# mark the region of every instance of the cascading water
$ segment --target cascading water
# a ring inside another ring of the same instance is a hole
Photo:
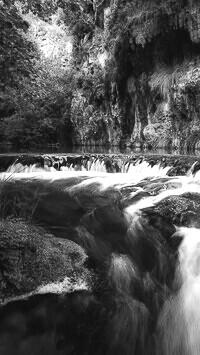
[[[51,232],[57,237],[71,239],[84,248],[89,256],[89,265],[96,274],[95,282],[91,286],[90,293],[72,294],[70,299],[66,294],[63,302],[69,311],[60,312],[53,331],[54,342],[49,346],[42,343],[35,354],[66,354],[151,355],[196,355],[200,353],[200,342],[199,338],[200,320],[200,176],[198,159],[182,166],[172,157],[156,159],[136,157],[127,159],[104,157],[98,158],[85,156],[71,157],[55,157],[51,159],[45,156],[40,163],[27,164],[16,160],[1,176],[2,183],[0,198],[5,217],[13,215],[25,218],[31,213],[32,219]],[[22,349],[21,344],[26,337],[26,350],[15,350],[16,354],[24,355],[30,352],[32,341],[29,333],[33,336],[29,322],[24,320],[25,325],[20,334],[15,340],[15,349]],[[0,347],[2,355],[11,354],[9,332],[10,320],[3,314],[4,333],[0,330]],[[45,310],[41,316],[45,324],[43,332],[49,336],[47,311],[58,301],[49,296],[36,306]],[[29,317],[19,306],[18,315],[24,319]],[[57,346],[61,331],[63,342],[61,347]],[[70,332],[69,318],[72,323],[73,337]],[[36,314],[39,310],[34,308],[32,313]],[[5,340],[5,329],[9,329],[7,335]],[[59,282],[55,288],[58,294]],[[36,341],[40,335],[34,335]],[[30,295],[27,302],[32,302]],[[68,334],[62,329],[68,329]],[[81,327],[82,321],[85,328]]]

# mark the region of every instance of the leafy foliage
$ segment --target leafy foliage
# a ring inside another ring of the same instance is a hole
[[[150,80],[149,83],[151,90],[156,92],[160,94],[165,100],[167,100],[170,94],[171,90],[176,84],[179,76],[180,76],[180,71],[179,73],[178,67],[172,68],[165,67],[161,67],[156,69],[152,75]]]
[[[14,85],[16,88],[20,77],[28,77],[33,71],[33,64],[32,59],[35,53],[34,45],[29,41],[25,38],[24,34],[27,30],[29,26],[27,22],[22,19],[18,13],[15,7],[11,8],[0,6],[0,29],[1,33],[0,48],[1,53],[0,58],[1,89],[4,88],[6,84],[10,85]]]
[[[70,59],[71,47],[68,34],[64,25],[60,18],[59,14],[54,15],[54,23],[50,25],[48,23],[29,12],[29,14],[22,14],[20,4],[15,4],[18,6],[0,6],[0,25],[2,34],[0,48],[0,69],[1,73],[0,100],[0,115],[1,139],[19,145],[50,143],[57,142],[62,139],[63,135],[69,138],[69,133],[71,129],[70,115],[71,85]],[[69,43],[69,48],[65,47],[67,39]]]
[[[0,46],[0,137],[1,141],[9,141],[18,145],[37,145],[42,143],[71,142],[70,134],[81,130],[85,140],[92,138],[99,140],[103,130],[107,134],[110,127],[117,130],[122,122],[124,132],[133,131],[135,112],[142,116],[142,120],[146,125],[146,111],[150,95],[154,96],[158,94],[165,99],[169,96],[171,88],[178,80],[179,72],[173,64],[173,59],[177,56],[182,62],[180,46],[190,46],[192,36],[189,31],[185,39],[184,16],[179,24],[179,17],[189,6],[198,5],[198,1],[176,0],[117,0],[113,1],[93,0],[1,0],[0,5],[0,29],[1,33]],[[178,25],[182,31],[179,37],[175,34],[173,40],[174,46],[168,46],[167,32],[172,37],[171,30],[177,32]],[[99,55],[105,56],[105,61],[99,60]]]

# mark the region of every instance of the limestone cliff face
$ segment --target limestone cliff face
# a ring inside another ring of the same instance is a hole
[[[73,94],[71,117],[74,129],[73,140],[74,144],[95,145],[117,145],[154,148],[161,147],[173,147],[179,149],[197,148],[200,144],[200,127],[199,123],[200,105],[200,4],[196,1],[178,1],[168,0],[162,4],[158,4],[153,0],[148,2],[140,1],[92,1],[97,5],[93,7],[95,27],[93,32],[85,35],[78,43],[78,53],[82,55],[76,75],[78,84]]]
[[[74,131],[73,141],[75,144],[88,145],[120,145],[121,139],[123,135],[122,130],[122,107],[120,107],[119,96],[117,90],[117,84],[109,81],[106,63],[109,62],[110,55],[109,51],[105,49],[105,33],[104,28],[96,27],[93,36],[89,39],[85,36],[82,41],[82,48],[79,47],[83,57],[80,66],[75,75],[75,87],[71,107],[71,119],[73,123]],[[78,55],[75,52],[75,57]]]
[[[185,61],[181,64],[173,68],[174,72],[168,72],[169,68],[166,68],[154,73],[151,78],[150,85],[154,85],[153,80],[163,80],[159,85],[168,85],[168,88],[161,88],[168,91],[158,98],[160,99],[156,103],[154,112],[150,110],[148,124],[143,131],[146,143],[152,147],[162,146],[164,147],[168,146],[182,150],[194,149],[199,147],[199,118],[200,108],[199,104],[200,86],[200,76],[199,59],[197,56],[195,60]],[[155,92],[159,88],[154,88]]]
[[[45,144],[73,144],[93,146],[97,145],[106,146],[112,145],[144,148],[173,147],[180,149],[198,148],[199,144],[199,88],[200,70],[200,0],[65,0],[33,1],[15,0],[11,1],[3,0],[0,4],[0,29],[2,36],[0,48],[0,142],[8,142],[19,146]]]

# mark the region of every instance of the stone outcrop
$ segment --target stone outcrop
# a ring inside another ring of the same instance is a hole
[[[72,104],[72,116],[74,123],[74,131],[73,140],[74,144],[91,145],[116,145],[154,149],[163,147],[181,150],[192,150],[199,147],[199,101],[200,89],[199,85],[200,75],[199,65],[200,45],[200,8],[198,2],[181,1],[176,3],[168,2],[159,5],[152,1],[148,5],[138,2],[137,6],[127,0],[121,8],[119,1],[103,1],[101,8],[96,15],[101,20],[97,21],[94,33],[83,42],[82,50],[86,48],[87,56],[82,58],[82,67],[79,73],[82,79],[81,88],[76,90]],[[89,74],[90,80],[90,86],[85,86],[86,78]]]
[[[157,176],[155,170],[152,179],[144,171],[138,182],[134,173],[115,177],[108,174],[91,174],[84,172],[45,174],[13,174],[1,182],[0,197],[1,215],[8,217],[0,222],[0,280],[1,294],[5,299],[0,311],[0,347],[2,355],[14,354],[19,355],[31,354],[35,355],[94,354],[107,354],[116,355],[127,354],[145,355],[167,353],[171,342],[167,343],[160,333],[165,305],[179,295],[185,285],[184,274],[180,274],[186,256],[190,265],[192,259],[191,275],[195,276],[199,258],[198,245],[199,229],[184,229],[176,227],[198,227],[200,200],[198,190],[198,180],[182,177]],[[162,164],[173,162],[178,175],[182,164],[173,157],[162,157]],[[173,321],[172,312],[177,322],[176,313],[173,306],[165,316]],[[148,160],[150,167],[160,160],[160,155]],[[91,288],[80,286],[79,282],[88,281]],[[194,241],[187,248],[184,243],[187,238]],[[177,354],[180,348],[179,343],[176,347],[169,352]],[[189,298],[197,299],[189,287]],[[192,160],[187,155],[184,159],[186,165]],[[13,220],[13,215],[26,219],[26,223],[21,219]],[[191,171],[200,166],[197,162],[192,166]],[[184,343],[185,334],[177,339]],[[142,162],[142,158],[136,158],[138,165]],[[43,225],[43,229],[36,227],[32,224]],[[91,285],[91,273],[88,269],[94,271]],[[67,239],[75,240],[79,246]],[[82,248],[86,249],[88,260]],[[182,317],[178,325],[181,329]],[[186,345],[183,352],[187,353]],[[87,260],[87,267],[83,264]],[[184,241],[180,247],[183,237]]]
[[[86,171],[116,173],[126,173],[139,166],[150,171],[153,167],[157,166],[157,168],[163,169],[167,168],[166,174],[170,176],[175,176],[196,174],[200,168],[200,159],[198,156],[176,155],[162,154],[164,155],[154,154],[132,154],[128,155],[124,154],[94,154],[90,153],[84,154],[69,154],[55,155],[56,154],[43,155],[34,155],[27,154],[21,155],[15,154],[7,156],[5,155],[0,156],[0,172],[4,172],[6,174],[2,174],[2,180],[9,181],[13,173],[33,173],[38,172],[42,173],[46,172],[47,173],[59,171]]]
[[[58,238],[47,232],[40,227],[34,226],[29,224],[23,220],[10,218],[12,219],[0,220],[0,258],[1,262],[0,267],[0,305],[9,301],[20,299],[36,294],[56,293],[59,294],[82,290],[86,290],[90,288],[91,273],[86,269],[85,264],[87,257],[85,252],[80,246],[69,240]]]
[[[144,149],[167,148],[187,151],[199,148],[199,142],[200,48],[200,6],[197,0],[136,1],[126,0],[93,0],[51,1],[51,6],[47,8],[45,1],[28,2],[12,0],[12,5],[7,1],[0,5],[0,17],[2,24],[2,41],[0,70],[2,75],[2,81],[0,93],[0,140],[14,145],[30,147],[45,144],[61,145],[68,149],[70,145],[95,146],[109,147],[114,146]]]

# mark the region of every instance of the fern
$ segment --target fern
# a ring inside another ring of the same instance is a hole
[[[171,67],[168,67],[164,65],[158,66],[155,70],[150,79],[149,84],[150,88],[152,92],[155,91],[160,93],[164,100],[166,100],[169,98],[171,89],[175,86],[176,86],[179,80],[181,75],[185,70],[186,62],[184,62],[180,65],[177,64]]]

